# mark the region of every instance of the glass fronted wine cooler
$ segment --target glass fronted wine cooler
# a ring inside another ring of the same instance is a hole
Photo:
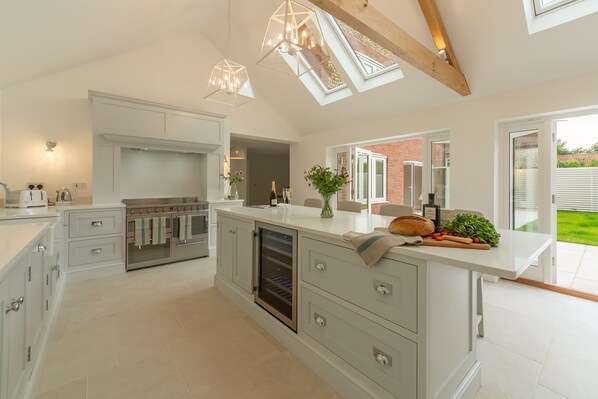
[[[255,302],[279,319],[295,332],[297,332],[297,231],[263,223],[256,223],[257,235],[256,245],[255,274],[256,283]]]

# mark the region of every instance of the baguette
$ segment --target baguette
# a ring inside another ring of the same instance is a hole
[[[444,235],[443,237],[442,235],[442,239],[451,241],[458,242],[466,244],[470,244],[474,242],[473,241],[471,238],[465,237],[452,236],[448,235]]]
[[[414,214],[408,214],[397,217],[390,222],[388,229],[390,233],[412,236],[427,236],[434,232],[435,228],[434,224],[430,219]]]

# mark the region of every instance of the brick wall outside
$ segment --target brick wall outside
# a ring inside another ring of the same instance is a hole
[[[360,147],[370,151],[387,156],[387,203],[394,204],[403,204],[403,194],[404,166],[404,161],[414,161],[421,162],[423,155],[423,139],[413,139],[394,142]],[[372,204],[372,214],[379,214],[380,207],[383,203],[379,204]]]

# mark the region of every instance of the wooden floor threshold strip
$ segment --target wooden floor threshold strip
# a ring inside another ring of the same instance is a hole
[[[584,299],[596,302],[598,302],[598,296],[591,294],[574,290],[572,289],[544,283],[532,280],[521,278],[514,280],[514,281],[519,283],[536,287],[560,293]]]

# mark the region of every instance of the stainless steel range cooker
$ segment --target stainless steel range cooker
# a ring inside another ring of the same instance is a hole
[[[126,205],[127,241],[126,268],[130,270],[207,256],[209,255],[208,242],[208,202],[199,200],[195,197],[180,197],[176,198],[162,198],[126,199],[122,201]]]

